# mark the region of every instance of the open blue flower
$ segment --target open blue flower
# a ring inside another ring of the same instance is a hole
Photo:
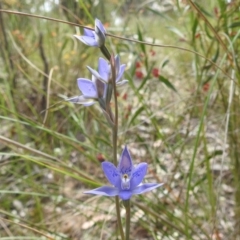
[[[89,67],[87,67],[92,74],[98,79],[105,83],[109,83],[110,78],[111,80],[112,74],[111,67],[109,63],[104,59],[103,58],[99,58],[99,67],[98,72],[95,70]],[[121,86],[127,83],[129,81],[125,80],[121,80],[122,77],[125,69],[126,65],[120,63],[120,59],[118,55],[116,55],[115,57],[115,61],[116,79],[116,86]]]
[[[113,186],[104,186],[85,192],[85,193],[98,195],[109,196],[109,197],[118,196],[123,200],[127,200],[131,198],[131,196],[137,194],[141,194],[150,191],[163,185],[163,183],[147,183],[141,184],[142,181],[147,172],[148,164],[144,162],[139,164],[135,168],[134,166],[129,152],[126,146],[125,147],[120,158],[120,162],[116,168],[111,162],[106,161],[102,163],[102,168],[105,175],[108,180]]]
[[[105,104],[107,85],[111,76],[111,70],[110,66],[106,60],[102,58],[99,58],[98,65],[98,71],[92,69],[92,68],[88,67],[89,70],[92,74],[92,80],[87,79],[83,78],[78,78],[77,81],[78,87],[80,91],[81,91],[83,95],[77,96],[72,97],[67,99],[67,101],[78,104],[82,104],[85,106],[90,106],[97,102],[98,101],[103,109],[105,108]],[[116,84],[117,86],[121,86],[128,82],[127,80],[121,80],[123,73],[125,69],[125,65],[124,64],[120,65],[120,60],[118,56],[115,57],[116,65]]]
[[[90,106],[102,99],[104,99],[106,92],[106,84],[105,84],[99,80],[94,76],[92,76],[92,81],[88,79],[82,78],[78,78],[77,81],[78,87],[82,93],[84,95],[76,96],[72,97],[67,99],[67,101],[78,104],[82,104],[85,106]]]
[[[95,31],[94,31],[84,28],[84,35],[82,36],[74,35],[75,37],[85,44],[89,46],[97,47],[101,47],[105,44],[105,40],[106,36],[105,35],[106,31],[100,20],[96,19],[95,20]]]

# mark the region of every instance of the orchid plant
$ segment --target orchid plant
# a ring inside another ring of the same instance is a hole
[[[100,20],[96,19],[95,22],[95,29],[91,30],[84,28],[84,36],[73,35],[79,40],[88,46],[99,47],[101,51],[107,60],[103,58],[99,58],[98,63],[98,71],[95,70],[88,66],[88,69],[92,75],[92,80],[84,78],[77,78],[77,86],[83,95],[68,98],[67,101],[86,106],[90,106],[97,102],[98,102],[106,118],[112,127],[113,157],[113,162],[106,161],[102,162],[102,169],[106,177],[112,186],[104,186],[91,190],[85,192],[85,193],[112,197],[115,197],[118,223],[122,240],[128,240],[130,237],[130,198],[134,195],[142,194],[157,188],[163,185],[163,183],[141,183],[147,173],[148,164],[144,162],[140,163],[136,166],[133,165],[132,158],[126,145],[117,164],[117,145],[118,119],[118,111],[116,87],[123,86],[129,81],[122,79],[126,66],[126,65],[120,63],[120,58],[117,54],[115,57],[113,53],[111,56],[105,45],[106,35],[106,31]],[[126,222],[125,235],[122,228],[120,212],[119,198],[123,200],[124,205],[126,209]],[[112,112],[110,103],[112,99],[112,95],[114,96],[115,108],[115,114]]]
[[[137,194],[141,194],[150,191],[163,185],[163,183],[159,184],[160,183],[147,183],[141,184],[141,183],[147,172],[148,164],[143,162],[134,167],[130,154],[126,145],[120,158],[119,164],[116,168],[112,162],[104,161],[102,164],[102,168],[105,175],[108,180],[113,186],[104,186],[88,191],[84,192],[86,193],[100,195],[112,197],[113,196],[119,196],[123,200],[130,200],[131,196]]]

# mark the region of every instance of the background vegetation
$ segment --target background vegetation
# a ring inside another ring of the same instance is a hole
[[[145,161],[150,164],[146,181],[166,183],[162,189],[133,198],[131,239],[240,239],[240,171],[239,68],[240,2],[236,0],[193,1],[189,0],[163,1],[119,1],[109,0],[103,1],[85,0],[72,1],[62,0],[1,0],[0,5],[0,181],[0,239],[117,239],[114,199],[84,195],[82,191],[107,183],[100,168],[100,161],[111,158],[110,131],[97,106],[87,108],[66,103],[63,98],[79,94],[76,84],[77,77],[90,77],[85,65],[96,68],[100,51],[81,44],[72,35],[82,33],[82,28],[59,21],[92,26],[95,17],[99,18],[112,35],[106,39],[110,49],[121,56],[121,61],[127,64],[125,78],[129,80],[128,86],[119,92],[120,115],[119,154],[123,145],[127,143],[135,162]],[[30,17],[5,10],[31,14]],[[56,20],[43,19],[48,16]],[[32,16],[41,14],[42,18]],[[127,38],[121,40],[115,36]]]

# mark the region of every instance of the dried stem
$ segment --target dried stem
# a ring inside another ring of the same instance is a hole
[[[126,211],[126,216],[125,231],[125,240],[130,240],[130,216],[131,218],[130,209],[130,198],[129,200],[125,200],[124,203],[124,204]]]
[[[113,150],[113,162],[116,166],[117,164],[117,147],[118,123],[118,107],[117,100],[116,81],[116,76],[115,59],[113,55],[112,55],[110,59],[111,70],[112,74],[111,82],[108,84],[112,84],[113,88],[113,93],[115,105],[115,111],[114,124],[112,128],[112,132]],[[121,220],[120,211],[119,197],[117,195],[115,198],[116,205],[116,209],[118,225],[120,231],[121,239],[124,240],[125,240],[122,224]]]
[[[48,83],[48,77],[49,68],[48,63],[45,52],[43,46],[43,35],[41,32],[39,35],[39,46],[40,56],[43,62],[44,70],[45,75],[43,75],[43,81],[42,85],[43,89],[43,94],[41,104],[42,111],[44,109],[46,109],[46,98]]]

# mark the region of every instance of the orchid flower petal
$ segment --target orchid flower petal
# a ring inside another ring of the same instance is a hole
[[[115,63],[116,75],[118,75],[120,67],[120,59],[119,55],[116,55],[115,58]]]
[[[120,161],[118,167],[117,167],[121,174],[131,174],[133,167],[133,165],[131,157],[129,152],[126,146],[125,147],[120,158]]]
[[[135,167],[132,173],[130,185],[131,190],[133,190],[135,188],[141,183],[147,172],[147,170],[148,164],[146,163],[142,163],[138,164],[136,168]]]
[[[108,82],[104,79],[102,77],[97,71],[88,66],[87,67],[88,69],[91,73],[93,75],[98,79],[105,83],[106,83]]]
[[[110,67],[108,63],[105,59],[101,58],[99,58],[98,65],[98,69],[99,75],[102,76],[100,77],[106,81],[104,82],[108,82],[110,73]]]
[[[109,186],[104,186],[91,190],[85,192],[83,193],[89,194],[93,194],[98,195],[107,196],[111,197],[116,196],[119,194],[119,190],[116,188]]]
[[[110,162],[106,162],[108,161],[102,163],[102,168],[105,175],[109,182],[113,185],[118,188],[120,188],[121,184],[121,178],[119,172],[115,166],[115,165]]]
[[[76,104],[83,104],[85,106],[90,106],[94,104],[95,102],[96,104],[96,101],[92,99],[88,99],[86,98],[82,95],[80,96],[75,96],[67,99],[65,100],[73,103]]]
[[[123,63],[120,67],[117,77],[116,82],[118,82],[121,78],[123,75],[124,71],[126,67],[125,63],[124,65]]]
[[[122,200],[126,200],[130,199],[133,194],[131,191],[130,191],[124,190],[126,191],[121,191],[119,192],[119,196]]]
[[[84,31],[84,36],[86,36],[94,38],[94,32],[95,31],[91,30],[85,28],[83,29]]]
[[[95,81],[95,85],[97,89],[98,98],[102,99],[103,98],[104,98],[106,90],[106,84],[101,81],[100,80],[96,78],[94,81]]]
[[[95,39],[94,37],[86,36],[82,36],[74,35],[76,38],[85,44],[89,46],[96,47],[98,46],[98,44]]]
[[[83,105],[87,107],[92,105],[96,103],[96,101],[91,101],[83,103]]]
[[[163,185],[165,183],[146,183],[141,185],[140,185],[133,190],[132,193],[135,194],[140,194],[150,191]]]
[[[105,30],[100,20],[96,19],[95,22],[95,31],[94,33],[96,42],[98,43],[98,47],[100,47],[104,45],[105,41]]]
[[[100,20],[96,18],[95,21],[95,26],[96,26],[103,32],[101,33],[106,33],[106,31],[103,25]]]
[[[91,80],[83,78],[79,78],[78,80],[77,78],[77,83],[79,88],[85,97],[93,98],[97,98],[97,90],[95,85]]]
[[[128,80],[123,80],[118,82],[117,81],[116,85],[118,88],[122,88],[121,87],[126,85],[128,82]]]

